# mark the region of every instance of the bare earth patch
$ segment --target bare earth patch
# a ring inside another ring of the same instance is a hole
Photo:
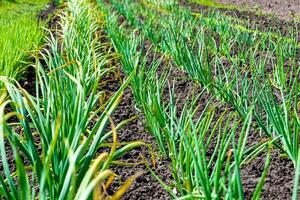
[[[262,12],[262,13],[274,15],[282,19],[286,19],[291,20],[297,18],[295,19],[300,19],[300,4],[299,0],[218,0],[218,2],[225,4],[237,5],[237,6],[255,11]]]

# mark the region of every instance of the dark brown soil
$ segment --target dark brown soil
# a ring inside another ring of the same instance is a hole
[[[36,75],[35,70],[32,66],[28,67],[24,73],[21,78],[18,82],[22,88],[23,88],[30,94],[34,96],[36,95]]]
[[[46,9],[41,11],[38,16],[38,19],[43,21],[50,20],[50,19],[52,16],[56,11],[57,7],[55,3],[55,1],[51,1],[47,6],[47,8]]]
[[[119,165],[113,165],[110,167],[118,177],[113,182],[107,192],[111,195],[116,192],[119,187],[131,176],[138,172],[144,172],[144,174],[135,180],[135,181],[126,192],[122,199],[169,199],[169,195],[155,178],[151,174],[143,162],[144,158],[156,174],[163,179],[162,180],[169,184],[172,176],[169,169],[170,161],[163,158],[158,152],[155,138],[148,132],[144,125],[145,121],[144,116],[137,110],[131,88],[129,86],[124,92],[120,103],[112,117],[114,124],[117,125],[125,120],[134,119],[117,131],[118,143],[128,143],[136,141],[142,141],[151,146],[151,150],[147,147],[141,147],[133,150],[121,157],[118,161],[131,164],[127,166]],[[119,67],[117,69],[109,73],[103,77],[100,84],[102,91],[105,91],[105,98],[107,99],[118,90],[122,83],[122,80],[127,79]],[[155,166],[153,166],[151,156],[149,152],[153,150],[155,157]],[[111,64],[114,66],[119,66],[118,60],[112,58]],[[104,43],[108,43],[111,41],[106,37],[102,37]],[[105,32],[100,34],[104,36]],[[106,131],[109,131],[109,126]]]
[[[298,0],[283,0],[285,1],[279,0],[216,0],[219,2],[225,4],[235,5],[239,7],[239,8],[253,10],[251,11],[261,12],[265,14],[269,14],[274,15],[282,19],[285,19],[294,20],[296,16],[297,19],[300,15],[300,4]]]
[[[54,31],[58,25],[59,19],[59,17],[55,15],[56,10],[57,12],[57,7],[54,2],[55,1],[52,1],[48,4],[46,9],[41,11],[37,17],[38,18],[38,22],[42,21],[47,23],[47,28],[48,28],[54,32]],[[25,71],[20,78],[20,80],[18,81],[22,88],[24,88],[30,94],[35,96],[36,92],[36,82],[35,84],[36,76],[35,69],[31,66],[29,66]],[[28,57],[29,63],[35,63],[35,58],[31,56],[32,57]],[[42,62],[44,61],[39,61]]]
[[[293,168],[293,164],[289,158],[285,157],[281,154],[279,150],[273,150],[271,157],[271,161],[270,166],[267,177],[266,176],[265,184],[263,188],[261,199],[272,200],[292,199],[293,183],[294,172]],[[241,172],[244,187],[244,191],[246,199],[251,199],[252,194],[255,189],[264,168],[266,156],[267,155],[263,154],[255,159],[255,160],[244,167]],[[300,194],[298,191],[298,197]]]
[[[300,23],[289,20],[284,19],[273,16],[267,15],[259,15],[249,10],[243,10],[233,9],[221,8],[216,10],[226,15],[232,16],[232,17],[243,20],[245,22],[243,25],[248,28],[251,29],[257,29],[263,31],[272,31],[278,33],[281,35],[289,37],[293,37],[292,32],[296,30],[300,30]],[[215,8],[204,6],[196,3],[192,3],[188,0],[179,0],[181,6],[184,6],[189,8],[194,12],[202,13],[204,14],[211,11],[215,9]]]
[[[155,152],[156,158],[156,166],[154,170],[163,181],[169,183],[171,179],[171,174],[169,168],[169,161],[161,158],[158,154],[156,148],[156,140],[144,127],[144,118],[136,109],[131,90],[129,87],[124,93],[122,101],[113,116],[114,123],[117,124],[124,120],[128,119],[134,116],[138,117],[118,131],[118,142],[144,141],[146,143],[151,145]],[[138,178],[125,194],[125,196],[121,199],[152,199],[169,199],[169,195],[147,169],[143,163],[135,166],[112,166],[111,169],[120,177],[121,183],[117,179],[113,184],[109,193],[113,192],[132,175],[141,171],[146,172],[142,176]],[[151,157],[149,153],[149,148],[143,147],[134,150],[122,157],[120,161],[132,164],[142,162],[141,155],[146,158],[149,163],[151,163]],[[110,87],[118,87],[117,84],[110,83]]]

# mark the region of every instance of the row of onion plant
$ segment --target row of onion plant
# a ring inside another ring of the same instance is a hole
[[[1,76],[1,80],[5,85],[7,95],[1,95],[0,118],[0,148],[3,171],[0,176],[0,198],[11,199],[102,199],[109,197],[106,191],[115,176],[114,172],[109,168],[114,161],[133,148],[146,144],[139,141],[133,142],[123,146],[117,145],[117,130],[122,124],[114,125],[111,116],[121,100],[122,93],[134,76],[134,71],[127,78],[117,92],[105,102],[99,101],[105,92],[99,89],[99,84],[104,74],[108,71],[109,55],[103,50],[106,43],[101,42],[99,32],[102,27],[102,19],[87,0],[69,0],[65,9],[59,17],[61,19],[59,29],[47,39],[47,45],[44,50],[36,53],[36,61],[33,65],[36,71],[36,80],[35,95],[30,94],[11,78]],[[115,194],[108,198],[120,199],[126,190],[141,173],[137,173],[126,181]],[[105,144],[111,144],[109,149],[101,147]],[[10,106],[13,111],[8,113],[6,107]],[[107,127],[108,123],[111,127],[111,131]]]
[[[299,147],[298,140],[298,131],[299,123],[297,112],[298,105],[295,103],[297,98],[297,80],[298,70],[295,70],[297,59],[296,53],[298,48],[297,40],[292,36],[288,38],[279,36],[269,32],[249,31],[230,24],[226,17],[222,18],[213,13],[208,19],[193,19],[194,14],[183,8],[173,7],[160,5],[146,1],[142,1],[142,6],[132,3],[125,2],[121,3],[111,0],[113,7],[120,13],[127,18],[128,22],[146,34],[149,39],[166,54],[170,54],[178,66],[188,72],[191,77],[207,88],[214,94],[234,106],[239,115],[245,119],[251,107],[255,104],[254,117],[264,135],[282,143],[275,145],[284,150],[294,163],[295,169],[294,188],[293,199],[297,197],[299,169],[298,158]],[[169,13],[176,13],[171,17],[166,17]]]
[[[252,120],[252,109],[246,116],[243,124],[234,112],[225,111],[219,117],[214,114],[217,109],[215,105],[209,103],[204,109],[199,111],[197,100],[206,92],[206,88],[194,98],[182,99],[180,101],[186,101],[182,111],[178,110],[177,100],[175,97],[173,84],[169,80],[169,71],[157,72],[158,68],[162,65],[164,58],[153,54],[154,49],[143,49],[144,43],[144,37],[133,30],[128,30],[128,26],[123,27],[118,24],[118,16],[114,14],[108,7],[106,12],[111,14],[107,16],[106,30],[112,41],[116,50],[120,54],[120,58],[124,72],[129,76],[135,68],[137,71],[131,83],[131,87],[133,91],[138,107],[145,116],[146,120],[146,125],[156,138],[159,147],[162,153],[171,159],[171,167],[174,183],[170,185],[166,185],[162,180],[153,173],[160,181],[167,191],[169,191],[172,197],[178,199],[212,199],[216,198],[235,199],[243,199],[244,195],[240,172],[241,165],[258,152],[252,150],[260,148],[246,148],[246,144]],[[258,185],[253,195],[253,199],[258,199],[262,189],[267,170],[269,166],[270,154],[268,154],[265,169]],[[214,147],[210,143],[214,137],[217,141]],[[167,95],[168,101],[164,100]],[[214,119],[218,122],[213,123]],[[212,149],[213,153],[209,153]]]

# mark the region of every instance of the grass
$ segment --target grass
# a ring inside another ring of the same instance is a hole
[[[21,62],[26,60],[31,50],[40,47],[43,37],[42,22],[38,23],[37,16],[40,11],[46,7],[46,4],[50,1],[44,0],[40,1],[32,0],[23,1],[9,2],[5,1],[0,3],[0,71],[0,75],[4,76],[8,76],[13,78],[17,78],[17,76],[20,72],[24,72],[25,68],[23,63]]]
[[[230,9],[236,9],[236,7],[232,5],[227,5],[220,3],[216,2],[218,1],[206,0],[193,0],[190,2],[194,2],[201,5],[206,6],[212,7],[214,8],[218,8],[225,9],[223,8]]]

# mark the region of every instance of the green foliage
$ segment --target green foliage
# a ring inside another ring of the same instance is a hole
[[[252,158],[264,149],[268,143],[260,144],[252,150],[246,148],[247,139],[252,121],[252,110],[246,114],[243,125],[241,124],[236,115],[226,111],[218,118],[214,118],[217,107],[211,107],[209,102],[202,111],[197,105],[198,101],[206,91],[206,88],[197,96],[191,99],[187,98],[183,109],[179,111],[175,98],[173,85],[168,85],[169,70],[157,74],[158,67],[162,67],[162,63],[163,57],[157,59],[157,55],[151,55],[154,49],[150,47],[146,53],[143,49],[143,35],[139,35],[135,32],[131,33],[125,28],[117,25],[118,17],[114,15],[108,15],[106,22],[106,30],[119,54],[124,72],[129,75],[137,66],[136,73],[131,84],[135,99],[139,109],[143,112],[146,120],[146,125],[154,136],[163,155],[171,159],[172,173],[174,180],[174,184],[170,185],[163,184],[163,181],[152,172],[160,181],[172,197],[182,199],[243,199],[243,187],[241,183],[240,172],[240,168],[243,163]],[[254,198],[259,198],[265,178],[263,175],[260,182],[257,187]],[[164,91],[169,91],[169,102],[164,101]],[[214,147],[210,145],[212,138],[216,138],[217,142]],[[266,174],[269,167],[268,160],[263,174]],[[178,63],[185,59],[178,58]],[[236,130],[240,125],[242,130]],[[214,153],[209,153],[212,147]],[[239,136],[237,143],[234,139]]]
[[[19,73],[24,71],[24,63],[20,63],[23,61],[29,56],[30,51],[34,49],[39,46],[41,42],[43,37],[42,22],[38,23],[37,16],[38,12],[45,8],[47,1],[39,1],[31,0],[29,1],[23,1],[15,3],[5,2],[0,5],[0,75],[15,78]]]
[[[174,61],[179,70],[183,70],[189,74],[189,78],[195,81],[211,94],[219,101],[231,105],[245,124],[251,123],[247,121],[250,112],[253,118],[250,126],[257,127],[257,131],[262,133],[278,148],[286,152],[294,163],[295,171],[294,200],[297,196],[299,173],[299,136],[298,81],[299,71],[296,64],[299,60],[296,52],[300,49],[297,41],[298,31],[290,30],[290,36],[286,37],[272,31],[262,32],[256,29],[247,29],[252,26],[244,21],[233,19],[218,12],[208,12],[204,14],[192,13],[189,9],[178,6],[144,0],[137,3],[132,1],[121,1],[110,0],[112,7],[121,15],[127,19],[126,29],[131,28],[152,42],[154,50],[158,51]],[[144,64],[143,58],[139,58],[140,70],[144,76],[140,75],[137,82],[139,86],[132,84],[133,91],[139,93],[136,99],[146,117],[148,126],[158,141],[161,152],[166,155],[174,156],[177,149],[182,146],[172,140],[176,135],[166,133],[169,117],[178,115],[168,113],[173,104],[165,105],[161,95],[164,90],[164,78],[160,79],[156,77],[155,72],[157,66],[156,62]],[[135,50],[137,45],[132,41],[125,44],[126,36],[117,42],[124,45],[115,45],[117,50],[122,54],[126,53],[131,55],[135,53],[124,49],[132,44]],[[269,163],[270,157],[268,156],[263,174],[252,199],[258,199],[262,189]],[[179,176],[174,176],[181,195],[186,192],[183,188],[186,186],[180,182],[179,177],[184,176],[184,172],[179,172]],[[192,111],[178,119],[174,119],[173,128],[180,119],[190,118]],[[111,38],[115,41],[117,30],[110,30]],[[122,34],[129,36],[131,41],[133,36],[129,34],[131,30],[127,30]],[[172,163],[172,170],[178,170],[178,164]],[[231,196],[230,198],[242,199],[242,196]],[[206,197],[212,191],[207,190]],[[123,62],[124,68],[129,64]],[[258,148],[266,148],[265,144]],[[174,157],[175,162],[180,158]],[[208,111],[202,115],[209,115]],[[237,164],[242,160],[235,160]],[[186,110],[193,109],[187,106]],[[176,104],[172,107],[176,110]],[[186,152],[188,146],[184,146]],[[167,191],[172,191],[170,187]]]
[[[120,102],[123,92],[134,76],[134,72],[128,77],[116,93],[104,104],[98,101],[103,95],[103,91],[99,90],[99,83],[105,73],[110,69],[106,69],[109,55],[102,51],[107,44],[100,42],[100,35],[96,35],[97,31],[101,28],[100,24],[101,20],[91,5],[84,0],[70,0],[67,8],[61,15],[61,32],[57,33],[55,38],[52,34],[47,40],[48,48],[41,52],[37,52],[35,66],[36,72],[36,96],[32,96],[14,81],[6,77],[0,77],[8,92],[8,99],[1,95],[0,104],[0,147],[1,157],[4,173],[0,175],[0,198],[15,199],[93,199],[93,194],[98,198],[104,198],[108,195],[104,192],[110,183],[106,184],[106,179],[112,179],[115,175],[109,168],[113,161],[119,158],[131,149],[147,145],[143,142],[139,141],[122,146],[117,145],[117,128],[110,117]],[[131,184],[142,173],[138,173],[129,179],[112,198],[119,199]],[[17,171],[10,170],[7,148],[12,148]],[[103,150],[102,146],[106,143],[108,138],[112,138],[112,145],[109,152]],[[5,121],[11,117],[17,115],[17,122],[12,124]],[[5,109],[8,104],[13,108],[14,112],[6,114]],[[112,130],[106,129],[110,122]]]
[[[232,18],[215,11],[198,14],[180,6],[176,0],[157,1],[109,0],[118,15],[101,0],[97,1],[106,12],[105,28],[117,53],[127,78],[119,90],[103,106],[100,101],[104,92],[99,90],[98,84],[107,70],[108,56],[100,50],[107,48],[99,35],[99,16],[86,0],[68,0],[68,8],[61,16],[61,31],[47,39],[48,49],[36,55],[35,67],[37,74],[36,97],[31,96],[7,76],[14,78],[21,71],[20,62],[33,46],[28,40],[38,44],[42,37],[42,31],[34,20],[34,15],[45,2],[34,1],[34,7],[30,6],[18,15],[18,5],[7,1],[0,3],[0,75],[8,94],[7,99],[4,94],[0,99],[0,151],[4,170],[0,177],[0,195],[9,199],[34,199],[38,196],[42,199],[92,199],[92,193],[103,195],[104,188],[99,189],[98,185],[114,175],[109,168],[112,162],[136,146],[147,145],[142,142],[136,142],[117,148],[116,129],[121,125],[115,126],[110,116],[118,105],[123,91],[127,86],[131,86],[138,110],[144,114],[147,127],[156,139],[161,154],[171,160],[171,169],[174,182],[167,185],[148,167],[154,176],[158,179],[173,198],[184,199],[245,199],[244,195],[240,170],[243,165],[268,148],[264,169],[251,199],[259,199],[262,192],[270,164],[272,147],[276,147],[285,152],[294,164],[295,171],[293,197],[297,200],[300,168],[300,158],[299,133],[300,128],[299,109],[299,74],[297,53],[299,49],[297,38],[298,33],[290,29],[291,35],[287,37],[273,31],[263,32],[253,28],[245,21]],[[202,88],[201,92],[185,99],[176,99],[175,87],[170,78],[170,63],[180,71],[186,72],[190,81]],[[250,129],[268,139],[251,146],[246,145]],[[6,149],[9,145],[12,149],[17,170],[11,173]],[[110,152],[98,153],[100,149],[112,134],[113,142]],[[199,111],[198,100],[208,93],[213,99],[206,99],[208,105]],[[10,124],[6,121],[12,116],[18,116],[18,122]],[[210,6],[222,6],[212,1],[199,1]],[[220,107],[231,107],[220,114],[215,114]],[[15,112],[6,113],[5,109],[9,103]],[[127,20],[121,24],[118,13]],[[113,131],[107,132],[106,126],[110,123]],[[185,101],[184,107],[180,108],[178,101]],[[36,138],[40,139],[40,146],[36,145]],[[127,181],[126,186],[138,175]],[[12,32],[4,32],[9,26]],[[57,6],[63,2],[56,0]],[[25,165],[23,159],[31,163]],[[127,186],[121,189],[123,194]],[[33,186],[38,187],[38,194]],[[22,193],[16,192],[22,188]],[[211,144],[214,138],[215,144]]]

